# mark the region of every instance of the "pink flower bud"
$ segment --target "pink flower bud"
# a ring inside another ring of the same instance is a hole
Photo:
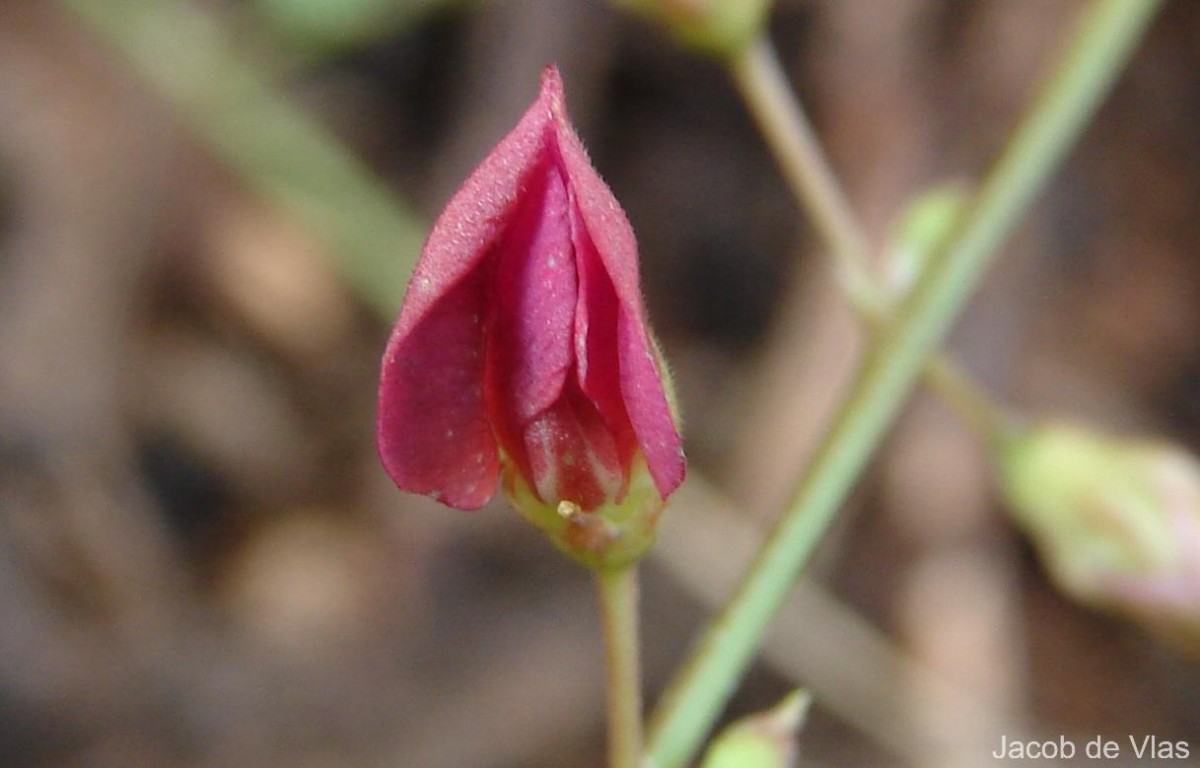
[[[558,70],[546,69],[538,99],[447,204],[425,244],[383,359],[377,430],[379,450],[387,472],[402,490],[425,494],[458,509],[478,509],[492,497],[503,472],[505,490],[519,510],[570,549],[608,549],[624,532],[632,504],[644,512],[632,515],[652,539],[653,520],[685,474],[685,460],[661,360],[650,333],[640,295],[636,241],[623,211],[592,166],[568,119]]]

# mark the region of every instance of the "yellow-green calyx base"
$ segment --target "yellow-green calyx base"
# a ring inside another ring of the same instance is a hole
[[[598,570],[617,569],[628,565],[644,556],[654,543],[658,520],[665,505],[648,471],[644,457],[639,452],[632,462],[628,491],[621,500],[609,502],[594,510],[586,511],[570,500],[542,501],[533,491],[527,482],[508,465],[504,471],[503,488],[511,504],[527,520],[542,530],[561,551],[587,567]]]

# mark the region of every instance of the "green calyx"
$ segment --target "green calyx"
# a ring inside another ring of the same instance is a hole
[[[570,500],[543,501],[509,464],[504,471],[503,488],[511,504],[524,518],[543,531],[559,549],[573,559],[594,570],[618,569],[637,561],[647,553],[655,541],[658,521],[665,506],[665,500],[659,495],[642,454],[638,451],[633,460],[627,492],[621,499],[608,502],[593,510],[585,511]]]

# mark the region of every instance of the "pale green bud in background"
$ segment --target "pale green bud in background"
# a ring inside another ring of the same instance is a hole
[[[1071,425],[1050,423],[1022,431],[998,443],[1002,490],[1011,507],[1012,517],[1031,539],[1052,578],[1064,592],[1083,603],[1120,612],[1192,650],[1200,650],[1200,463],[1185,450],[1168,444],[1144,440],[1116,438]]]
[[[968,201],[968,189],[963,183],[947,182],[921,192],[904,207],[893,224],[885,259],[884,270],[886,285],[894,298],[902,298],[918,280],[933,255],[951,233]]]
[[[744,50],[762,31],[773,0],[615,0],[616,4],[650,18],[666,26],[678,40],[690,47],[706,53],[724,56],[732,56]]]
[[[700,768],[789,768],[795,765],[798,751],[797,733],[806,715],[811,700],[808,694],[799,690],[792,693],[772,709],[736,721],[722,731],[709,747]]]

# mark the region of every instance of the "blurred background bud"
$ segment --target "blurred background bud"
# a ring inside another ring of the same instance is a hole
[[[884,265],[886,285],[893,296],[901,297],[915,284],[935,250],[950,233],[969,199],[967,186],[960,182],[945,182],[923,192],[910,201],[900,212],[892,227]]]
[[[1003,489],[1015,521],[1028,533],[1052,577],[1061,589],[1080,602],[1121,612],[1193,650],[1200,650],[1200,466],[1193,455],[1175,446],[1143,440],[1114,438],[1076,426],[1052,423],[1032,428],[1001,443],[999,456]]]
[[[616,4],[634,11],[664,24],[683,44],[706,53],[727,56],[737,54],[752,42],[764,27],[772,0],[615,0]]]
[[[797,689],[772,709],[748,716],[733,723],[719,734],[705,755],[701,768],[788,768],[795,765],[798,753],[797,734],[812,700],[806,692]]]
[[[338,0],[255,0],[247,5],[253,10],[256,19],[282,46],[315,55],[349,49],[386,36],[423,14],[453,4],[450,0]]]

